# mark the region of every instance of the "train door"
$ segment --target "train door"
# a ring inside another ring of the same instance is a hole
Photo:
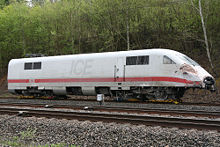
[[[125,81],[125,61],[123,57],[118,57],[117,60],[116,65],[114,67],[114,81],[117,82],[121,82]]]
[[[161,57],[163,58],[162,61],[162,65],[160,69],[162,72],[164,76],[169,77],[178,77],[178,68],[176,63],[169,57],[165,55]]]

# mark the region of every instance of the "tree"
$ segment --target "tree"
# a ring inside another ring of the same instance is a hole
[[[211,57],[210,53],[210,49],[207,35],[207,31],[206,26],[204,20],[203,11],[202,7],[201,0],[198,0],[198,7],[199,8],[195,7],[193,0],[191,0],[192,5],[199,13],[201,20],[202,30],[203,28],[204,40],[205,38],[204,42],[206,46],[206,50],[207,56],[211,66],[213,73],[215,73],[217,77],[217,73],[215,71]],[[208,2],[209,4],[209,1]]]
[[[80,53],[99,52],[142,49],[143,48],[170,48],[186,54],[197,60],[203,66],[209,69],[206,62],[210,62],[207,56],[207,47],[205,40],[208,42],[209,53],[216,71],[220,71],[220,52],[219,48],[220,44],[220,15],[219,11],[220,7],[220,0],[204,1],[201,0],[201,9],[204,23],[201,23],[201,19],[199,11],[199,0],[192,0],[194,6],[196,4],[196,10],[192,5],[191,0],[184,1],[174,0],[106,0],[61,0],[54,3],[49,0],[33,0],[37,3],[31,7],[26,4],[16,0],[9,0],[9,5],[6,5],[4,0],[0,0],[0,34],[0,68],[7,72],[7,64],[10,59],[23,57],[27,53],[40,53],[48,55],[71,54]],[[207,39],[202,40],[206,31]],[[203,56],[199,58],[198,54]],[[206,52],[203,51],[205,46]],[[204,25],[206,29],[204,32]]]

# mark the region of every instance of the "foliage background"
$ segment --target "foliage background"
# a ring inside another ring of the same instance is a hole
[[[127,26],[129,26],[130,48],[133,50],[147,48],[168,48],[176,50],[186,54],[198,62],[210,72],[212,72],[207,58],[201,22],[199,14],[195,7],[198,7],[198,0],[192,0],[194,4],[192,7],[191,0],[61,0],[57,1],[41,0],[33,0],[31,5],[23,0],[0,0],[0,76],[7,72],[7,66],[10,59],[23,57],[29,53],[41,53],[47,55],[76,54],[81,53],[101,52],[127,50]],[[202,4],[209,41],[211,48],[211,55],[215,69],[220,74],[220,0],[202,0]]]

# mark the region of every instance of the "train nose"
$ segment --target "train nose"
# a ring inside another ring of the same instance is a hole
[[[203,82],[207,85],[213,85],[215,82],[213,78],[211,77],[208,77],[204,78]]]
[[[203,81],[205,85],[205,88],[211,91],[215,91],[215,82],[214,78],[207,76],[209,77],[205,77]]]

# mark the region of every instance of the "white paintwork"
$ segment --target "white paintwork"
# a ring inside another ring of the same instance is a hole
[[[125,78],[132,77],[175,77],[189,80],[194,81],[198,81],[202,82],[205,77],[209,76],[213,77],[199,65],[191,65],[197,72],[197,74],[193,74],[189,73],[185,75],[180,69],[182,64],[187,63],[180,57],[186,56],[176,51],[165,49],[146,49],[142,50],[122,51],[118,52],[96,53],[90,54],[68,55],[59,56],[43,57],[31,58],[13,59],[9,62],[8,69],[8,80],[15,79],[59,79],[82,78],[112,78],[116,77],[123,78],[125,73]],[[29,83],[8,83],[8,90],[21,89],[26,89],[27,86],[37,86],[41,89],[61,89],[61,91],[65,90],[65,87],[70,86],[80,86],[86,93],[91,94],[95,94],[94,90],[96,86],[106,86],[111,88],[111,90],[116,90],[120,87],[125,90],[129,90],[130,86],[151,86],[184,87],[191,87],[196,86],[183,83],[169,82],[124,82],[86,82],[44,83],[35,83],[34,81]],[[143,56],[145,55],[149,55],[149,64],[145,65],[126,66],[126,56]],[[42,70],[24,70],[24,62],[42,62]],[[173,60],[177,64],[163,64],[163,55],[169,56],[168,57]],[[119,87],[118,83],[122,83]]]

